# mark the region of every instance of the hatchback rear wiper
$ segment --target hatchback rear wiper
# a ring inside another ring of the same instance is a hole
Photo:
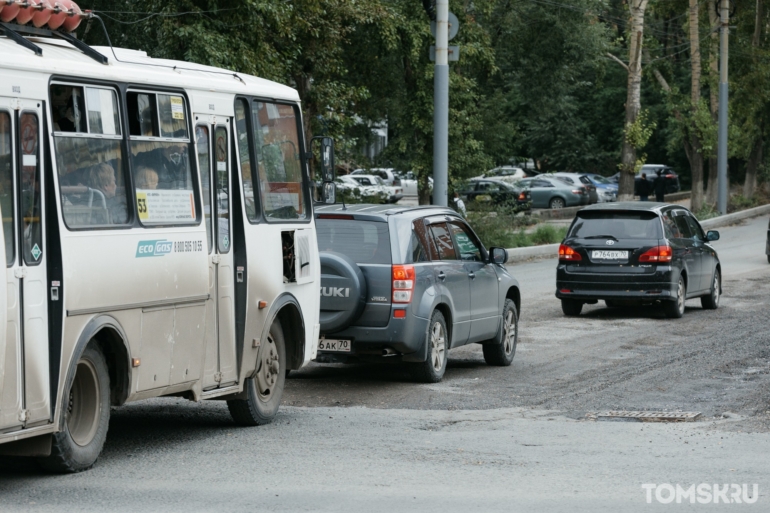
[[[595,235],[593,236],[582,237],[585,239],[611,239],[617,242],[620,240],[611,235]]]

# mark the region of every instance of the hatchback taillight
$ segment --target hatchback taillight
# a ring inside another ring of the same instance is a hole
[[[411,301],[413,292],[415,275],[414,266],[410,265],[392,265],[392,299],[393,303],[408,303]]]
[[[581,255],[574,249],[562,243],[559,248],[559,260],[564,261],[582,261]]]
[[[640,255],[638,259],[640,263],[659,262],[671,262],[673,254],[671,246],[666,245],[664,246],[657,246],[652,248]]]
[[[675,176],[671,174],[667,174],[666,176],[665,174],[665,178],[673,179]]]

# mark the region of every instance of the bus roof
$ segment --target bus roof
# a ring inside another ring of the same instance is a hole
[[[96,46],[92,48],[108,58],[108,64],[101,64],[65,41],[46,37],[27,37],[29,41],[41,47],[44,53],[40,57],[6,37],[0,36],[0,68],[49,74],[137,84],[160,85],[190,89],[212,90],[225,93],[245,94],[279,100],[300,101],[296,89],[271,81],[234,71],[183,61],[150,58],[144,51]]]

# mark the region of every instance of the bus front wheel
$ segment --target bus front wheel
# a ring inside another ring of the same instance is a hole
[[[286,377],[286,360],[285,341],[280,321],[276,318],[270,328],[266,343],[260,354],[255,377],[246,379],[245,384],[246,399],[227,400],[229,410],[234,421],[238,424],[244,426],[254,426],[266,424],[272,421],[276,414],[280,405]]]
[[[93,341],[88,345],[78,361],[75,375],[68,393],[64,396],[63,413],[64,417],[63,429],[53,435],[51,454],[40,460],[41,465],[48,470],[55,472],[70,473],[86,470],[93,466],[102,450],[107,435],[110,413],[110,386],[108,369],[103,353]]]

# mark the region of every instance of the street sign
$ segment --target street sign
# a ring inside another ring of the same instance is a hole
[[[448,15],[448,40],[452,40],[457,34],[459,30],[459,20],[453,13],[449,12]],[[436,22],[431,20],[430,25],[432,34],[435,39],[436,33]]]

